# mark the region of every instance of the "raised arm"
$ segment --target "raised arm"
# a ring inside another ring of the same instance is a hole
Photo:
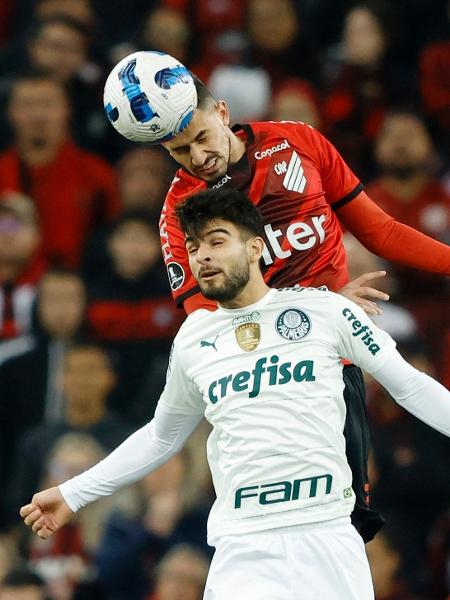
[[[121,487],[134,482],[167,461],[180,450],[186,440],[202,419],[202,415],[188,415],[169,412],[159,404],[151,422],[134,433],[114,451],[103,460],[90,469],[56,487],[50,488],[34,495],[30,503],[20,508],[20,514],[26,524],[41,538],[47,538],[64,525],[77,510],[99,498],[113,493]]]
[[[333,294],[334,304],[333,311],[338,353],[349,358],[357,365],[372,375],[391,395],[397,403],[421,420],[445,435],[450,436],[450,392],[442,385],[424,373],[419,371],[403,359],[395,347],[395,342],[386,332],[378,328],[358,306],[339,295]]]
[[[398,262],[407,266],[427,271],[450,275],[450,246],[435,240],[396,220],[385,212],[373,202],[365,192],[360,192],[354,199],[336,209],[336,214],[344,226],[370,251],[387,260]]]
[[[379,369],[371,374],[390,394],[399,405],[418,418],[441,433],[450,437],[450,392],[442,385],[431,377],[415,368],[405,360],[398,352],[394,351],[391,358]]]

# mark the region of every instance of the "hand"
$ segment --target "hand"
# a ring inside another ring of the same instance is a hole
[[[339,293],[359,305],[368,315],[373,316],[381,315],[382,311],[375,302],[366,298],[373,298],[378,300],[389,301],[389,295],[372,287],[367,287],[366,283],[374,279],[386,276],[386,271],[377,271],[364,274],[350,282],[339,291]]]
[[[45,539],[49,537],[66,523],[74,513],[65,502],[61,493],[58,487],[53,487],[36,494],[32,498],[31,503],[24,506],[20,509],[20,515],[23,519],[26,525],[30,527],[40,538]]]

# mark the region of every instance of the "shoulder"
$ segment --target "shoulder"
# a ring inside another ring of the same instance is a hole
[[[104,159],[100,156],[92,152],[83,149],[73,144],[67,146],[68,154],[72,160],[76,159],[78,163],[84,171],[92,177],[95,177],[103,179],[115,179],[114,171],[111,165]]]
[[[188,315],[180,327],[174,341],[177,346],[185,345],[189,345],[193,338],[200,337],[201,331],[207,326],[217,320],[216,311],[212,311],[205,309],[197,309]]]
[[[284,315],[291,310],[297,311],[311,317],[318,318],[323,321],[332,319],[332,315],[336,310],[336,297],[341,297],[323,286],[317,288],[309,287],[293,286],[295,287],[277,289],[271,301],[271,308],[280,314]]]
[[[285,136],[288,138],[297,136],[301,138],[321,137],[321,134],[311,126],[300,121],[266,121],[264,122],[253,122],[249,124],[255,136],[259,134],[273,135],[274,136],[281,137]]]
[[[18,157],[17,153],[14,148],[9,148],[0,153],[0,163],[2,164],[6,163],[17,162],[18,161]]]
[[[277,288],[273,301],[282,303],[284,302],[310,299],[314,300],[315,299],[329,300],[337,295],[330,291],[326,286],[314,287],[304,287],[297,285],[294,286],[283,288]]]
[[[175,174],[167,193],[164,207],[166,210],[177,203],[184,200],[189,196],[206,188],[206,184],[204,181],[194,177],[182,169],[179,169]]]

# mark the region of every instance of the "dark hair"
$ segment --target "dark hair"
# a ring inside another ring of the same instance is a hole
[[[137,222],[146,226],[152,234],[157,235],[158,233],[158,219],[155,212],[141,208],[136,208],[127,210],[121,213],[111,225],[109,231],[110,235],[114,235],[121,227],[130,223],[135,223]]]
[[[9,84],[8,89],[9,94],[8,97],[10,101],[14,88],[24,82],[32,83],[44,81],[48,81],[50,82],[62,90],[67,99],[70,97],[69,90],[66,84],[59,80],[47,69],[35,67],[25,67],[24,69],[20,70],[14,78]]]
[[[87,43],[90,43],[91,39],[91,32],[90,27],[72,16],[61,13],[49,16],[43,19],[37,19],[33,22],[29,31],[28,38],[33,41],[37,39],[45,28],[54,24],[63,26],[74,31],[84,38]]]
[[[74,352],[83,352],[96,351],[102,354],[105,358],[111,370],[117,373],[118,363],[118,359],[115,353],[104,343],[93,339],[89,336],[80,334],[69,344],[66,350],[65,357],[67,358],[68,354]]]
[[[81,274],[76,270],[72,268],[65,265],[51,265],[49,269],[41,276],[40,282],[48,277],[73,278],[79,279],[84,283]]]
[[[2,582],[2,586],[16,588],[26,586],[34,586],[43,589],[45,584],[44,580],[24,563],[15,567],[6,574]]]
[[[235,189],[221,190],[211,189],[191,196],[184,202],[176,207],[176,213],[182,230],[186,234],[198,237],[201,231],[210,220],[220,219],[231,222],[237,227],[246,231],[255,236],[263,235],[263,223],[259,211],[243,193]]]
[[[217,100],[207,87],[195,74],[191,73],[193,78],[197,93],[197,97],[198,101],[196,106],[201,109],[205,109],[209,107],[208,106],[217,104]]]

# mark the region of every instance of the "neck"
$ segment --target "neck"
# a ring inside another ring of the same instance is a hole
[[[103,420],[105,416],[105,408],[101,403],[93,404],[88,403],[89,407],[83,402],[71,405],[69,401],[67,408],[67,413],[66,420],[72,427],[86,428]]]
[[[10,264],[0,264],[0,281],[2,284],[7,283],[14,282],[24,270],[24,265]]]
[[[60,146],[61,145],[47,144],[38,145],[31,142],[23,141],[17,144],[18,153],[25,164],[31,167],[35,167],[44,166],[53,161],[59,150]]]
[[[402,201],[407,202],[417,197],[417,196],[427,184],[429,180],[429,176],[425,174],[417,173],[406,179],[401,179],[391,175],[385,175],[381,177],[382,184],[388,192]]]
[[[263,298],[267,294],[270,289],[270,287],[266,285],[262,277],[258,278],[251,278],[247,284],[232,300],[219,303],[220,306],[230,309],[239,309],[254,304]]]
[[[237,136],[230,130],[230,160],[229,158],[230,164],[235,164],[241,159],[245,152],[246,148],[246,141]]]

